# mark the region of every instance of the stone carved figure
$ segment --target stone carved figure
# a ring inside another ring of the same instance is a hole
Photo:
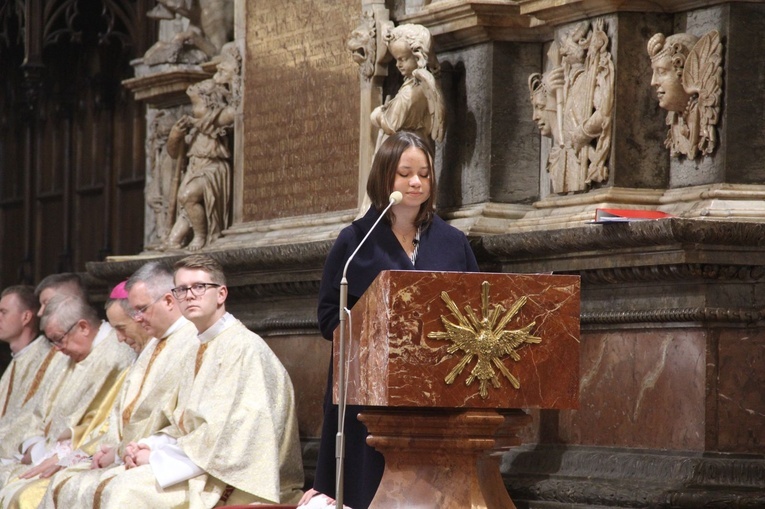
[[[684,32],[666,37],[660,33],[655,34],[647,43],[647,50],[652,62],[652,74],[651,85],[656,88],[660,107],[668,111],[666,122],[669,128],[665,144],[673,157],[685,156],[690,159],[711,154],[717,146],[716,126],[719,119],[722,83],[722,46],[719,32],[713,30],[700,38]]]
[[[549,91],[549,86],[545,83],[544,76],[539,73],[535,73],[529,76],[528,85],[533,111],[532,119],[535,121],[542,135],[552,139],[555,147],[559,147],[562,144],[557,113],[558,111],[555,92]]]
[[[443,138],[445,126],[445,109],[443,97],[438,79],[440,68],[435,54],[432,50],[432,38],[428,29],[421,25],[406,24],[390,29],[384,36],[389,52],[395,59],[397,68],[405,79],[395,97],[373,110],[371,114],[371,123],[380,129],[376,150],[388,136],[403,130],[416,132],[423,137],[440,142]]]
[[[165,240],[174,222],[175,214],[175,191],[178,187],[179,181],[174,181],[176,162],[167,152],[167,141],[173,126],[177,120],[177,116],[172,114],[167,110],[160,110],[150,124],[147,142],[147,153],[149,157],[149,165],[150,179],[147,183],[146,192],[146,203],[152,209],[154,216],[153,228],[149,233],[149,239],[158,239],[160,243]]]
[[[376,56],[376,22],[373,12],[365,11],[362,15],[360,25],[351,32],[346,48],[350,51],[354,62],[359,65],[359,72],[362,79],[369,80],[374,76]]]
[[[176,63],[198,64],[208,61],[220,52],[224,44],[233,39],[234,0],[157,0],[157,5],[146,14],[149,18],[171,20],[179,15],[189,20],[188,28],[177,34],[169,41],[160,41],[153,45],[144,55],[144,63],[150,66],[166,63],[178,64]]]
[[[185,246],[192,251],[200,249],[218,238],[229,223],[231,164],[231,153],[228,134],[233,126],[241,96],[240,79],[241,57],[233,42],[224,47],[215,77],[200,82],[189,87],[186,94],[191,98],[192,116],[184,115],[174,125],[167,140],[167,152],[177,161],[176,170],[180,183],[177,192],[175,221],[164,246],[164,250],[179,249]]]
[[[611,144],[611,131],[614,89],[614,67],[612,57],[608,49],[609,39],[604,30],[603,20],[597,20],[591,28],[589,22],[582,22],[559,42],[553,42],[549,55],[554,67],[543,76],[531,75],[529,82],[532,100],[542,104],[541,94],[545,94],[544,105],[540,110],[535,106],[535,118],[541,130],[544,124],[543,135],[554,138],[555,143],[551,149],[547,164],[547,170],[550,175],[552,191],[559,194],[586,191],[593,183],[606,181],[608,177],[608,161]],[[551,103],[555,103],[555,120],[551,118]]]

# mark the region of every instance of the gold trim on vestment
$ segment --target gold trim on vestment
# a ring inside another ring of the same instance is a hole
[[[73,476],[69,476],[56,485],[54,489],[53,494],[54,506],[58,506],[58,500],[60,493],[61,490],[67,482],[71,480]]]
[[[22,404],[26,404],[36,393],[42,381],[53,358],[57,352],[56,348],[51,348],[51,349],[42,363],[36,374],[34,379],[28,392]]]
[[[167,343],[166,339],[160,339],[153,352],[143,376],[138,392],[130,404],[123,410],[122,417],[122,423],[124,428],[129,422],[133,411],[138,402],[142,392],[142,390],[150,372],[152,366],[154,362]]]
[[[13,362],[12,370],[11,371],[8,389],[5,402],[3,406],[2,414],[0,414],[0,418],[1,417],[5,416],[10,399],[12,393],[16,366],[17,362]]]
[[[107,486],[116,476],[113,476],[100,482],[94,494],[93,505],[93,509],[101,509],[101,499],[103,492]]]

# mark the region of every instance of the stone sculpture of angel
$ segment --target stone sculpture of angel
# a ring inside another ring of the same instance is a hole
[[[435,54],[432,50],[432,38],[428,29],[422,25],[404,24],[391,29],[384,37],[390,53],[396,60],[396,67],[404,77],[404,81],[396,96],[371,112],[371,123],[380,129],[376,150],[387,137],[399,131],[404,130],[416,132],[425,138],[440,142],[443,138],[445,126],[445,109],[443,97],[438,79],[440,68]]]

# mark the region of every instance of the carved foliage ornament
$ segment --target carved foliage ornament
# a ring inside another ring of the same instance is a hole
[[[494,388],[501,388],[500,379],[494,367],[508,379],[515,389],[520,389],[520,381],[504,365],[503,358],[509,356],[517,362],[521,359],[516,351],[526,344],[539,344],[542,339],[530,333],[537,322],[532,322],[518,329],[513,330],[505,329],[509,321],[514,318],[527,301],[527,297],[523,296],[506,312],[502,305],[489,306],[489,295],[490,285],[486,280],[482,284],[482,297],[481,318],[477,317],[473,309],[465,305],[465,316],[461,313],[457,306],[445,291],[440,296],[458,323],[450,322],[446,316],[440,317],[447,332],[430,332],[428,338],[451,341],[452,345],[447,348],[449,355],[462,350],[463,357],[444,379],[450,386],[469,363],[475,358],[476,362],[464,384],[469,385],[478,378],[480,395],[485,400],[488,396],[488,384],[490,380]]]
[[[673,157],[685,156],[691,159],[711,154],[718,144],[716,128],[719,119],[722,83],[722,45],[719,32],[714,30],[700,38],[684,32],[666,37],[659,32],[648,41],[647,48],[653,68],[651,83],[656,89],[660,107],[668,111],[666,122],[669,128],[665,144]]]

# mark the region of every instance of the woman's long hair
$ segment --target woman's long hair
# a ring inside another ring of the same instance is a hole
[[[376,210],[381,211],[388,205],[400,159],[404,151],[412,147],[421,150],[426,156],[428,163],[428,172],[430,183],[430,194],[428,198],[421,206],[415,220],[415,226],[426,228],[431,222],[435,213],[435,203],[437,192],[437,187],[435,171],[433,163],[433,150],[429,141],[412,132],[406,131],[400,131],[387,139],[380,147],[375,156],[367,184],[367,192]],[[385,220],[391,225],[395,220],[395,216],[389,211]]]

